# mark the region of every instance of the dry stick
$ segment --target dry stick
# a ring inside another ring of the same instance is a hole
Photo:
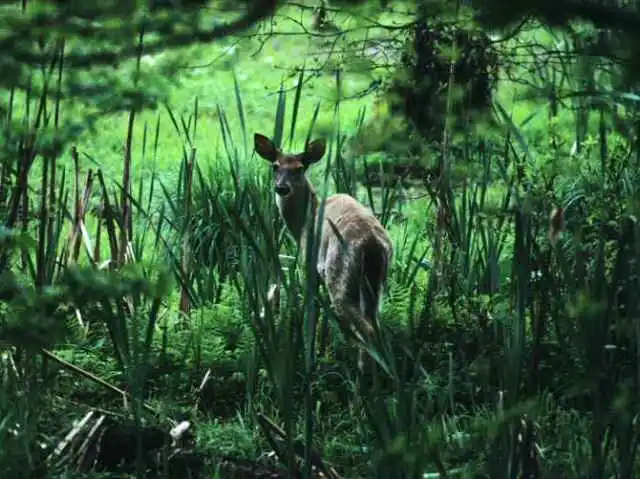
[[[95,251],[92,253],[91,241],[85,224],[87,207],[92,189],[93,181],[93,172],[90,168],[88,172],[84,193],[80,206],[78,223],[75,227],[74,239],[76,247],[73,258],[74,262],[78,262],[81,241],[84,245],[87,253],[94,266],[100,268],[98,261],[94,255]],[[85,331],[85,335],[88,331],[88,326],[84,324],[80,310],[78,308],[74,308],[76,317],[81,327]],[[79,239],[81,236],[82,240]]]
[[[70,243],[70,258],[72,263],[77,263],[80,252],[80,237],[85,236],[83,232],[86,215],[87,206],[92,189],[93,183],[93,172],[90,168],[88,172],[83,193],[84,194],[80,195],[80,180],[79,159],[77,151],[74,145],[72,152],[75,169],[75,191],[76,199],[75,204],[74,221]],[[87,245],[90,256],[91,252],[89,246]],[[93,259],[94,264],[97,261]]]
[[[79,209],[79,213],[78,234],[81,234],[84,224],[86,220],[86,215],[87,207],[90,197],[92,190],[94,175],[93,177],[93,172],[90,168],[88,171],[82,196],[80,200]],[[76,260],[79,253],[80,243],[77,244],[78,251],[76,254]]]
[[[46,349],[41,349],[43,355],[59,364],[66,369],[82,376],[90,380],[123,397],[123,399],[130,399],[131,395],[126,391],[119,388],[113,385],[93,374],[59,357],[52,352]],[[150,412],[156,416],[160,414],[150,406],[143,402],[143,408]],[[170,420],[170,422],[175,423],[175,421]]]
[[[82,419],[74,424],[74,426],[58,444],[52,452],[48,458],[48,460],[52,457],[61,455],[62,453],[71,443],[94,415],[94,411],[91,410],[85,414],[85,415]]]
[[[85,185],[84,193],[82,198],[82,202],[80,206],[80,221],[78,225],[79,230],[77,234],[82,234],[82,236],[85,240],[87,250],[89,254],[92,258],[95,264],[97,262],[92,256],[90,245],[86,240],[88,236],[85,225],[86,221],[87,205],[89,204],[90,198],[92,191],[94,176],[93,170],[89,169]],[[79,243],[78,246],[79,249]]]
[[[101,256],[101,239],[102,225],[103,217],[99,214],[97,217],[97,221],[95,237],[94,250],[93,256],[95,264],[100,264]],[[104,211],[104,208],[101,209]]]
[[[75,462],[82,467],[82,465],[86,464],[90,461],[90,457],[88,455],[89,450],[89,446],[94,437],[97,436],[97,440],[96,443],[100,443],[105,431],[104,429],[100,430],[100,429],[106,418],[106,415],[101,415],[94,423],[89,432],[85,437],[84,440],[80,446],[79,451],[81,454],[80,458]],[[93,466],[97,458],[92,461]]]
[[[267,429],[272,435],[271,437],[277,442],[286,442],[287,436],[284,430],[283,430],[270,419],[262,413],[258,413],[257,416],[258,421],[266,433]],[[315,450],[311,450],[311,455],[312,465],[322,472],[328,479],[341,479],[338,473],[331,467],[326,465],[320,455]],[[303,457],[304,453],[301,449],[300,441],[295,441],[294,448],[297,454]]]

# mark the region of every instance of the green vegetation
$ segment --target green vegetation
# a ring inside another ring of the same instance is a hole
[[[427,16],[412,2],[394,2],[386,9],[374,1],[349,8],[311,1],[283,5],[271,16],[272,2],[257,2],[250,26],[194,44],[186,33],[190,27],[242,18],[243,4],[188,2],[186,7],[143,15],[141,9],[102,15],[84,12],[96,22],[72,24],[55,16],[65,5],[47,6],[35,1],[0,7],[7,29],[0,37],[6,49],[1,95],[0,232],[0,477],[438,477],[635,477],[640,471],[637,455],[640,378],[638,277],[640,182],[636,84],[625,58],[611,55],[612,33],[581,24],[524,22],[510,31],[490,34],[500,71],[488,109],[466,108],[457,52],[465,50],[457,37],[444,35],[434,49],[445,70],[412,76],[402,63],[423,53],[411,51],[414,22]],[[301,256],[277,214],[270,168],[252,151],[255,131],[269,136],[286,151],[301,152],[308,138],[328,137],[328,155],[308,173],[318,192],[348,192],[375,211],[394,241],[394,259],[382,308],[380,330],[372,344],[361,344],[340,334],[324,288],[315,288],[315,267]],[[435,100],[421,105],[442,122],[442,134],[434,140],[406,117],[407,103],[390,93],[395,80],[408,83]],[[480,34],[471,10],[431,2],[439,21]],[[380,367],[362,377],[356,367],[357,350],[368,348]],[[37,54],[28,54],[11,35],[17,31]],[[118,52],[116,65],[94,52]],[[82,66],[82,58],[94,55],[92,68]]]

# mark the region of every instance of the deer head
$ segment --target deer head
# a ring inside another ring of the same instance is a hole
[[[284,154],[268,137],[256,133],[254,136],[254,148],[258,155],[271,163],[275,178],[275,191],[281,198],[286,198],[303,189],[305,190],[309,188],[305,175],[308,167],[317,162],[324,156],[326,148],[326,141],[323,139],[316,140],[306,144],[304,152],[296,154]]]

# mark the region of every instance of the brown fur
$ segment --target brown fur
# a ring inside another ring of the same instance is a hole
[[[393,252],[392,243],[386,230],[370,210],[347,194],[336,194],[326,199],[317,262],[317,273],[326,286],[334,309],[343,329],[370,336],[374,333],[373,325],[377,318],[379,306]],[[302,154],[284,154],[265,136],[256,134],[254,138],[255,149],[259,156],[271,162],[274,170],[276,194],[279,211],[289,230],[304,251],[308,227],[305,216],[309,208],[317,228],[319,209],[319,199],[305,175],[307,167],[323,158],[325,150],[325,141],[319,140],[309,143]],[[361,354],[360,367],[363,359]]]

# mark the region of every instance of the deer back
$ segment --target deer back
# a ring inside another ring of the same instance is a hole
[[[358,301],[362,292],[364,280],[368,281],[370,287],[373,291],[375,302],[379,299],[393,255],[393,245],[386,230],[372,212],[349,195],[337,194],[326,200],[320,244],[318,250],[317,269],[335,300],[354,302]]]

